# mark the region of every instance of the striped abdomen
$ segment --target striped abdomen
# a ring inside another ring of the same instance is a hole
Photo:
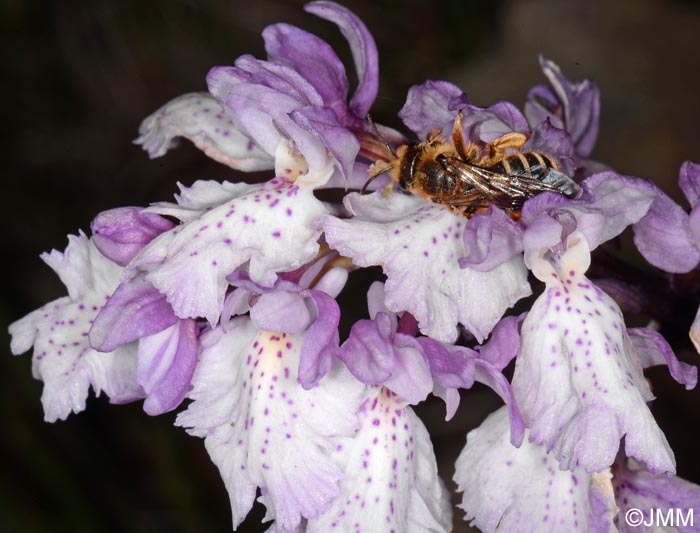
[[[542,153],[534,152],[523,152],[510,155],[506,157],[490,167],[486,167],[489,171],[508,176],[525,176],[539,180],[543,180],[550,169],[558,170],[558,165],[550,158]]]

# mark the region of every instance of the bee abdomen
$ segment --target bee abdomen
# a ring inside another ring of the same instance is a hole
[[[550,169],[558,170],[558,166],[552,159],[545,155],[537,152],[524,152],[508,156],[488,168],[490,171],[509,176],[526,176],[540,180],[544,179]]]

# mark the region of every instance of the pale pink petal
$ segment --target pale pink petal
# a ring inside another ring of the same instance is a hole
[[[222,182],[211,180],[198,180],[188,187],[178,182],[180,193],[175,195],[176,203],[166,202],[158,202],[151,205],[146,211],[174,217],[183,222],[188,222],[199,217],[205,212],[220,206],[225,203],[248,192],[255,190],[259,186],[254,184]]]
[[[246,266],[251,279],[257,283],[268,286],[274,285],[278,272],[291,271],[312,260],[317,253],[320,231],[311,228],[311,222],[326,211],[322,203],[314,197],[312,191],[281,179],[275,179],[255,187],[241,186],[240,195],[155,239],[131,262],[133,266],[147,271],[146,279],[166,296],[176,315],[182,318],[204,317],[213,325],[218,321],[228,284],[226,277],[241,266]]]
[[[458,337],[458,323],[462,324],[480,340],[487,336],[506,310],[521,298],[530,294],[527,273],[520,256],[515,256],[486,273],[459,267],[459,259],[466,255],[463,238],[464,228],[468,221],[420,198],[398,194],[385,198],[376,193],[365,196],[350,193],[345,202],[355,218],[343,219],[327,216],[321,218],[327,242],[342,254],[352,258],[354,263],[362,267],[381,265],[387,277],[385,288],[387,308],[396,313],[408,311],[416,318],[423,333],[443,342],[452,342]]]
[[[189,319],[185,319],[160,332],[140,340],[138,350],[137,378],[147,395],[144,405],[144,411],[150,415],[161,414],[172,410],[179,406],[189,389],[192,376],[196,365],[198,349],[196,321]]]

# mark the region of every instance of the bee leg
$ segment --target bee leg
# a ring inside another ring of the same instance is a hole
[[[459,157],[466,162],[472,162],[477,160],[479,151],[477,146],[473,143],[465,144],[463,133],[463,113],[460,111],[455,119],[452,139],[454,147]]]
[[[369,185],[377,178],[381,175],[393,169],[393,166],[379,161],[370,166],[369,171],[369,179],[365,183],[362,188],[360,192],[362,195],[367,194]],[[389,185],[393,186],[393,179]]]
[[[487,208],[490,204],[489,199],[484,195],[478,191],[472,191],[461,196],[447,199],[445,199],[442,203],[449,208],[452,213],[459,214],[469,218],[481,210]]]
[[[464,116],[460,110],[455,119],[455,126],[452,132],[452,142],[458,155],[462,160],[467,162],[476,161],[479,153],[479,150],[474,143],[465,144],[464,139],[464,135],[462,132],[462,121],[464,120]]]
[[[440,128],[436,128],[432,130],[427,134],[426,140],[429,144],[440,138],[442,131]]]
[[[488,167],[496,163],[505,157],[507,148],[520,149],[527,140],[527,136],[521,133],[513,132],[511,133],[505,134],[490,142],[488,146],[488,155],[479,162],[480,165]]]
[[[521,212],[518,208],[517,210],[508,210],[507,213],[512,220],[517,221],[515,222],[520,221],[521,217]]]
[[[455,119],[452,137],[453,144],[456,151],[460,158],[467,160],[463,134],[462,128],[463,122],[463,115],[461,111],[460,111]]]
[[[394,182],[392,181],[382,188],[382,192],[381,193],[382,197],[386,198],[390,198],[393,194],[394,190]]]
[[[510,132],[512,133],[505,134],[491,142],[490,145],[492,147],[503,150],[507,148],[513,148],[518,149],[522,147],[527,140],[527,136],[524,134],[516,132]]]

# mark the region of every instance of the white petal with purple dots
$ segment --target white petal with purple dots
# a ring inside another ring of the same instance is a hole
[[[189,93],[180,96],[167,103],[143,121],[139,129],[140,137],[134,142],[143,146],[151,158],[160,157],[177,144],[176,138],[183,137],[191,141],[209,157],[228,166],[245,171],[267,170],[274,167],[273,155],[264,152],[247,136],[239,131],[231,115],[217,100],[207,93]]]
[[[454,478],[463,494],[461,506],[466,512],[465,519],[485,533],[560,533],[611,533],[616,530],[612,522],[616,510],[609,470],[592,475],[579,468],[569,471],[560,469],[556,459],[543,447],[526,441],[518,449],[509,442],[510,429],[507,411],[504,406],[489,416],[479,427],[468,434],[467,443],[457,460]]]
[[[121,280],[123,269],[102,255],[85,235],[69,236],[69,244],[64,253],[56,251],[42,255],[42,259],[57,273],[68,289],[69,296],[53,301],[10,325],[12,340],[11,351],[17,355],[34,347],[33,375],[44,382],[42,401],[47,422],[66,418],[72,412],[77,413],[84,410],[90,385],[98,396],[102,390],[114,401],[121,402],[143,397],[143,393],[136,381],[136,343],[127,344],[109,353],[96,352],[89,346],[88,332],[94,318]]]
[[[211,180],[198,180],[189,187],[177,183],[181,193],[175,195],[177,203],[167,202],[159,202],[151,205],[146,211],[174,217],[184,222],[188,222],[217,207],[239,196],[256,189],[258,185],[253,184],[222,182]]]
[[[256,487],[260,487],[269,506],[268,515],[276,520],[281,530],[293,529],[305,518],[317,517],[339,493],[338,484],[345,474],[329,457],[336,438],[353,435],[358,427],[356,414],[364,386],[356,381],[343,367],[336,365],[316,388],[306,391],[297,382],[297,369],[303,336],[259,331],[248,318],[237,318],[227,324],[225,333],[221,327],[207,333],[202,340],[203,347],[193,380],[192,403],[177,419],[177,424],[188,428],[192,434],[204,437],[208,452],[220,471],[230,495],[235,528],[242,520],[252,506]]]
[[[398,194],[386,199],[377,193],[367,196],[353,194],[346,196],[346,205],[355,216],[350,219],[340,219],[328,216],[321,219],[327,240],[331,246],[360,266],[382,265],[387,278],[385,287],[387,308],[395,312],[408,311],[415,316],[423,333],[443,342],[452,342],[458,337],[458,323],[462,324],[480,340],[485,338],[507,309],[520,299],[531,293],[527,278],[527,271],[520,256],[513,257],[488,272],[480,272],[467,268],[460,268],[458,260],[466,255],[463,238],[463,231],[467,220],[420,198]]]
[[[523,323],[521,352],[517,359],[513,380],[513,389],[527,426],[531,429],[530,441],[548,446],[565,468],[581,467],[589,471],[600,471],[613,463],[623,436],[627,455],[643,460],[653,472],[675,471],[674,457],[666,439],[646,405],[653,397],[642,372],[642,366],[628,335],[620,309],[614,301],[584,276],[591,260],[588,245],[582,233],[577,231],[568,237],[568,249],[559,255],[549,252],[530,258],[534,275],[547,283],[545,291],[537,300]]]
[[[447,532],[451,530],[451,511],[447,491],[438,476],[436,462],[429,436],[423,424],[410,407],[396,395],[383,386],[368,387],[360,412],[361,429],[355,437],[340,440],[332,457],[343,467],[346,478],[340,482],[341,493],[322,516],[308,522],[307,533],[320,533],[329,531],[368,532]]]
[[[239,186],[241,194],[155,239],[132,261],[132,266],[148,271],[146,279],[166,296],[174,311],[181,318],[205,317],[211,324],[217,324],[228,284],[226,277],[246,263],[251,280],[270,287],[275,281],[277,272],[291,271],[311,260],[317,254],[320,231],[311,228],[312,220],[327,212],[322,203],[315,198],[312,191],[283,179],[277,178],[255,187],[245,185]]]

